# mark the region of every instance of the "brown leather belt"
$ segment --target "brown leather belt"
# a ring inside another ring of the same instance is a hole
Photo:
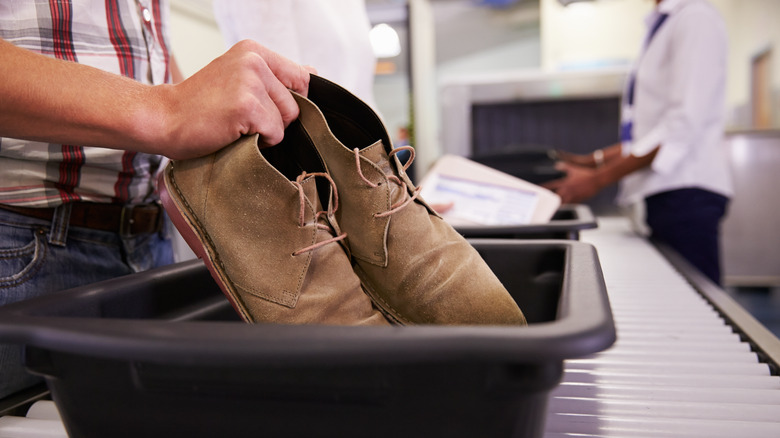
[[[122,206],[124,205],[83,202],[73,202],[71,206],[69,225],[104,231],[115,232],[123,236],[128,236],[147,233],[152,233],[160,231],[162,224],[162,208],[157,203]],[[55,208],[35,208],[23,207],[0,204],[0,208],[26,216],[46,220],[53,220]]]

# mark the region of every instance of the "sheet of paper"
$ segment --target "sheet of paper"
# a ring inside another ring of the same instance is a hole
[[[530,223],[538,201],[538,193],[507,187],[452,177],[444,175],[436,175],[427,182],[425,199],[432,204],[444,204],[453,203],[453,207],[443,215],[449,222],[457,222],[466,221],[471,223],[489,225],[507,225],[526,224]]]
[[[443,213],[442,217],[454,226],[463,225],[505,226],[547,223],[560,205],[560,198],[551,191],[462,157],[450,155],[445,155],[438,160],[423,179],[421,196],[430,204],[454,204],[451,209]]]

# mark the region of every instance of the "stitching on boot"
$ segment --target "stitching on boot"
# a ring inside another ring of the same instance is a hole
[[[172,172],[170,174],[170,180],[178,196],[178,198],[186,210],[190,213],[191,219],[195,223],[198,228],[198,235],[202,235],[206,240],[207,247],[206,248],[207,252],[211,257],[214,263],[218,265],[220,269],[220,277],[224,276],[224,282],[230,284],[232,290],[236,288],[233,282],[223,274],[225,268],[219,256],[214,249],[214,243],[206,232],[200,233],[200,230],[205,229],[203,225],[195,214],[191,206],[180,189]],[[241,315],[245,321],[252,321],[252,318],[244,308],[245,306],[243,299],[236,293],[231,290],[232,299],[240,304],[240,309]]]
[[[225,282],[230,284],[232,290],[240,289],[248,289],[238,285],[227,277],[225,266],[215,249],[215,244],[208,233],[205,231],[197,234],[202,234],[207,242],[207,250],[215,264],[219,267],[221,276],[223,276]],[[191,205],[186,199],[175,180],[171,174],[171,181],[179,198],[200,231],[205,230],[205,226],[196,215]],[[295,307],[280,302],[279,298],[256,290],[248,293],[286,307]],[[300,290],[303,280],[310,264],[311,253],[307,262],[299,279],[298,290]],[[237,292],[232,292],[233,299],[241,304],[242,307],[246,306],[244,300],[239,296]],[[293,299],[297,302],[298,294],[283,290],[282,294]],[[253,319],[242,309],[242,316],[247,316],[246,320]],[[316,239],[316,229],[313,237]]]
[[[354,257],[363,261],[382,267],[386,267],[389,262],[389,258],[387,248],[387,242],[389,225],[392,218],[390,216],[377,218],[373,215],[379,212],[369,212],[370,216],[373,221],[386,221],[383,228],[382,237],[382,254],[373,253],[371,257],[363,256],[359,254],[354,254]],[[374,169],[384,180],[375,187],[367,187],[369,191],[381,189],[384,190],[385,199],[385,203],[388,207],[392,205],[390,183],[388,177],[377,164],[365,156],[361,155],[361,163],[368,163],[370,167]],[[358,152],[360,154],[373,147],[383,147],[381,141],[369,146]],[[354,170],[355,174],[359,172],[357,166]],[[381,260],[376,260],[377,256]]]
[[[308,258],[298,278],[297,291],[301,290],[305,277],[307,273],[313,257],[313,252],[308,252],[307,255]],[[314,227],[314,231],[312,234],[311,245],[314,245],[316,243],[317,233],[316,223]],[[311,210],[316,211],[310,200],[306,197],[306,203]],[[297,305],[297,300],[300,294],[290,294],[290,296],[295,298],[295,301]],[[286,295],[289,292],[283,291]]]
[[[203,198],[203,201],[201,206],[201,210],[206,214],[206,206],[208,202],[210,191],[210,182],[213,176],[213,172],[216,159],[216,155],[209,156],[210,162],[208,168],[207,180],[202,182],[202,186],[206,186],[206,192]]]

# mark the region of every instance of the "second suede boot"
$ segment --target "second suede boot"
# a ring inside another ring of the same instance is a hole
[[[320,158],[300,134],[300,126],[294,123],[285,134],[285,142],[273,148],[258,150],[258,135],[245,137],[217,152],[203,158],[170,162],[160,181],[161,198],[167,211],[189,245],[206,264],[212,275],[236,310],[245,321],[290,324],[361,325],[389,325],[388,321],[373,305],[353,271],[348,257],[340,241],[344,238],[329,223],[327,215],[332,213],[338,198],[335,191],[324,197],[331,189],[327,174],[322,178],[304,172],[323,170]],[[322,212],[322,204],[330,206]]]
[[[295,95],[300,108],[299,120],[308,136],[316,147],[339,191],[341,205],[335,216],[339,225],[347,234],[347,241],[353,260],[353,267],[368,294],[390,319],[402,324],[524,325],[526,321],[522,312],[504,287],[473,247],[422,200],[391,147],[390,139],[382,122],[369,106],[341,87],[317,76],[311,76],[308,98]]]

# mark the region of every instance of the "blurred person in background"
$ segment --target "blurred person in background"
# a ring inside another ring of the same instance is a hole
[[[584,156],[560,152],[559,169],[566,172],[566,177],[544,184],[559,195],[564,203],[582,202],[609,185],[619,182],[618,204],[639,206],[652,239],[669,245],[718,285],[721,280],[719,241],[720,227],[732,190],[724,138],[725,99],[728,43],[725,22],[708,0],[656,0],[656,7],[646,19],[647,31],[639,56],[629,77],[621,109],[620,142]]]

